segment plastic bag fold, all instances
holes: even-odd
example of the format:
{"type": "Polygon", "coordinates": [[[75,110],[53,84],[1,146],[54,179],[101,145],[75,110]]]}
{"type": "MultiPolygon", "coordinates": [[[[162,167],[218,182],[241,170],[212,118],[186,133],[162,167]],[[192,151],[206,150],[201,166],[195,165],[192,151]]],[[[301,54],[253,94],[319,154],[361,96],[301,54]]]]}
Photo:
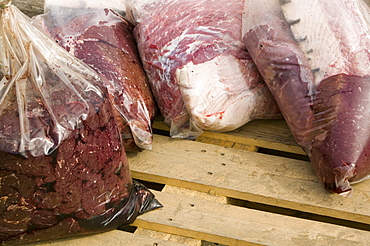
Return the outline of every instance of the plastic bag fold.
{"type": "Polygon", "coordinates": [[[317,174],[327,190],[346,196],[352,190],[351,183],[363,180],[370,174],[370,127],[368,123],[370,119],[370,55],[369,8],[362,0],[334,1],[316,0],[312,1],[294,0],[289,1],[279,0],[267,1],[246,0],[243,19],[243,39],[246,46],[279,106],[296,140],[306,151],[317,174]]]}

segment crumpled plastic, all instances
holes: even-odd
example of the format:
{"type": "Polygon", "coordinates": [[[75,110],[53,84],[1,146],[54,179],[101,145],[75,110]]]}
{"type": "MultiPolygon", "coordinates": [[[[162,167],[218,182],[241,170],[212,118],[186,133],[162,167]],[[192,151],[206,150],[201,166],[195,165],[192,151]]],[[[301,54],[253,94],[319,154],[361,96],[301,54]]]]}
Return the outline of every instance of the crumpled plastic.
{"type": "Polygon", "coordinates": [[[254,119],[271,118],[281,118],[280,111],[242,42],[241,31],[243,4],[243,0],[165,0],[151,0],[147,1],[135,0],[128,0],[127,5],[127,15],[136,26],[134,32],[138,45],[143,64],[149,78],[152,90],[165,121],[170,127],[170,136],[175,137],[193,139],[197,137],[205,130],[220,131],[224,132],[233,130],[245,124],[254,119]]]}
{"type": "Polygon", "coordinates": [[[0,244],[5,245],[12,245],[106,231],[132,222],[140,214],[161,206],[150,191],[140,184],[132,180],[127,160],[115,119],[112,106],[108,99],[106,88],[102,87],[99,74],[67,52],[37,28],[31,24],[31,20],[12,5],[6,4],[0,12],[0,72],[1,76],[0,89],[0,227],[0,244]]]}
{"type": "Polygon", "coordinates": [[[108,90],[110,99],[116,111],[116,119],[120,129],[126,151],[152,148],[152,122],[156,113],[156,105],[138,54],[137,47],[133,34],[133,25],[117,13],[125,14],[123,9],[117,9],[118,1],[111,1],[105,4],[94,1],[81,0],[68,2],[64,1],[48,0],[45,3],[45,14],[36,17],[34,21],[39,23],[62,47],[91,67],[99,74],[108,90]],[[104,7],[105,5],[115,7],[115,10],[104,7]]]}
{"type": "Polygon", "coordinates": [[[370,176],[370,117],[370,58],[369,54],[370,42],[369,22],[370,18],[370,9],[362,0],[334,1],[316,0],[312,1],[246,0],[245,5],[243,23],[244,43],[277,102],[296,140],[307,153],[316,172],[327,190],[346,196],[352,191],[351,183],[362,181],[370,176]]]}

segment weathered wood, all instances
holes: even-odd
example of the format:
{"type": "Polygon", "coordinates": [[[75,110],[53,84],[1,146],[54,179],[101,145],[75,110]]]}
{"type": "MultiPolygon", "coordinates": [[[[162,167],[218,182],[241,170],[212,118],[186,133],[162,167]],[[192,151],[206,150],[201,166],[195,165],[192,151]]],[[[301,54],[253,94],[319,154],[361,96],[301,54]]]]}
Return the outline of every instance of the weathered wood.
{"type": "MultiPolygon", "coordinates": [[[[201,240],[178,235],[161,232],[158,231],[141,228],[137,228],[137,230],[135,230],[135,234],[143,235],[148,237],[157,238],[169,241],[171,241],[187,245],[188,246],[202,246],[202,242],[201,240]]],[[[225,198],[222,200],[222,197],[214,196],[205,193],[199,192],[193,190],[189,190],[177,187],[170,186],[166,185],[162,190],[162,192],[185,195],[187,196],[198,197],[206,197],[210,199],[219,199],[219,201],[224,201],[226,202],[225,198]]]]}
{"type": "Polygon", "coordinates": [[[118,230],[114,230],[109,232],[93,235],[79,237],[75,237],[66,239],[61,239],[53,241],[43,242],[38,243],[26,244],[28,246],[64,246],[68,245],[79,246],[103,246],[101,245],[110,246],[188,246],[183,244],[159,239],[135,234],[118,230]]]}
{"type": "MultiPolygon", "coordinates": [[[[227,147],[234,148],[251,151],[257,151],[259,147],[255,146],[246,144],[243,144],[232,141],[222,139],[218,139],[212,134],[210,134],[207,138],[207,135],[208,131],[197,138],[196,139],[195,141],[211,144],[227,147]]],[[[221,133],[216,133],[216,137],[219,134],[221,133]]]]}
{"type": "Polygon", "coordinates": [[[144,151],[137,155],[133,154],[128,154],[132,174],[134,178],[195,190],[203,192],[286,208],[353,221],[370,224],[370,211],[368,207],[370,196],[370,181],[365,181],[354,185],[354,191],[350,197],[344,198],[336,194],[330,194],[324,190],[323,186],[319,181],[309,162],[222,147],[207,144],[155,135],[153,149],[152,151],[144,151]]]}
{"type": "Polygon", "coordinates": [[[174,194],[177,194],[190,197],[199,198],[215,202],[217,202],[225,204],[229,201],[228,200],[226,197],[197,191],[183,188],[167,185],[162,189],[162,193],[163,192],[174,194]]]}
{"type": "MultiPolygon", "coordinates": [[[[292,134],[284,120],[255,120],[233,131],[223,133],[219,132],[204,131],[204,133],[198,137],[199,141],[206,143],[214,144],[229,147],[244,149],[249,150],[242,146],[250,146],[261,147],[286,152],[303,155],[305,155],[305,153],[300,146],[296,143],[292,134]],[[238,147],[239,144],[243,147],[238,147]]],[[[161,130],[168,131],[169,127],[159,118],[153,124],[153,128],[161,130]]]]}
{"type": "MultiPolygon", "coordinates": [[[[168,233],[160,232],[153,230],[146,229],[142,228],[137,228],[134,234],[137,234],[166,240],[180,243],[184,244],[188,246],[203,246],[202,240],[186,237],[168,233]]],[[[215,202],[226,204],[228,199],[225,197],[210,194],[182,188],[166,185],[161,192],[164,192],[184,196],[203,199],[215,202]]]]}
{"type": "Polygon", "coordinates": [[[352,245],[369,245],[370,241],[370,232],[364,231],[313,221],[259,211],[223,204],[202,199],[189,197],[181,195],[154,191],[157,198],[164,204],[164,208],[140,216],[133,225],[143,228],[160,230],[164,232],[193,237],[203,240],[225,244],[231,246],[254,245],[283,245],[287,246],[292,245],[352,245]]]}
{"type": "Polygon", "coordinates": [[[44,1],[45,0],[13,0],[12,3],[22,11],[22,12],[31,17],[43,13],[44,1]]]}
{"type": "Polygon", "coordinates": [[[305,155],[305,153],[302,149],[296,142],[292,134],[284,120],[255,120],[229,133],[231,136],[249,138],[249,143],[257,146],[262,147],[288,152],[305,155]]]}
{"type": "Polygon", "coordinates": [[[168,233],[160,232],[153,230],[146,229],[142,228],[138,228],[135,232],[136,235],[140,235],[152,238],[156,238],[178,243],[188,246],[202,246],[202,244],[201,240],[191,238],[168,233]]]}

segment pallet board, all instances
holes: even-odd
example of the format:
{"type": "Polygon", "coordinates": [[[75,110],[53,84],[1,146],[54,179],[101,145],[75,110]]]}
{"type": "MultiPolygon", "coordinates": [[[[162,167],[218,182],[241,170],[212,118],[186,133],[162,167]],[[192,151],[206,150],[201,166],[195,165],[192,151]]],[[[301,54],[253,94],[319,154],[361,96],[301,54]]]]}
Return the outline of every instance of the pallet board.
{"type": "MultiPolygon", "coordinates": [[[[167,191],[156,192],[157,197],[165,206],[160,213],[155,211],[138,218],[134,225],[151,229],[156,228],[164,232],[186,235],[200,239],[230,245],[370,245],[370,215],[367,205],[370,192],[370,180],[354,185],[354,191],[348,199],[326,192],[307,161],[269,155],[233,148],[228,148],[210,143],[204,143],[179,139],[172,139],[167,136],[155,135],[153,150],[128,155],[134,178],[189,189],[197,192],[194,197],[190,192],[170,196],[167,191]],[[210,194],[217,197],[216,200],[226,198],[234,203],[255,203],[254,209],[242,208],[223,202],[204,201],[199,197],[199,193],[210,194]],[[270,211],[266,212],[264,207],[268,207],[270,211]],[[305,218],[298,218],[303,214],[305,218]],[[200,204],[195,206],[196,201],[200,204]]],[[[228,142],[237,141],[250,144],[251,134],[260,135],[263,141],[256,140],[257,147],[272,148],[280,138],[284,140],[279,144],[288,146],[278,149],[293,153],[302,154],[290,147],[292,137],[283,121],[256,121],[243,127],[243,131],[237,131],[238,138],[229,137],[228,142]],[[270,144],[268,144],[268,134],[259,134],[275,128],[280,130],[275,130],[270,144]]],[[[167,130],[163,123],[158,122],[156,126],[162,130],[167,130]]],[[[206,132],[211,136],[219,134],[206,132]]]]}
{"type": "Polygon", "coordinates": [[[364,245],[370,242],[370,236],[369,232],[357,230],[310,220],[306,220],[297,218],[244,208],[197,198],[163,192],[154,192],[158,199],[162,201],[165,207],[161,209],[140,216],[133,224],[139,227],[160,230],[165,232],[192,237],[208,241],[221,243],[232,246],[251,245],[364,245]]]}
{"type": "MultiPolygon", "coordinates": [[[[215,144],[227,147],[238,148],[248,150],[257,150],[254,148],[259,147],[296,154],[305,155],[305,152],[298,145],[295,141],[293,136],[284,120],[255,120],[233,131],[225,133],[205,131],[201,136],[197,138],[197,141],[215,144]]],[[[169,131],[169,127],[164,122],[160,116],[154,123],[153,127],[158,130],[169,131]]]]}
{"type": "Polygon", "coordinates": [[[119,230],[115,230],[111,231],[94,235],[77,237],[37,243],[27,244],[24,245],[31,246],[103,246],[101,245],[110,246],[187,246],[186,244],[182,244],[165,240],[161,240],[156,238],[148,237],[134,234],[119,230]]]}
{"type": "Polygon", "coordinates": [[[157,135],[154,139],[155,146],[152,151],[144,151],[139,154],[129,155],[131,168],[134,178],[196,190],[265,204],[349,220],[353,220],[362,223],[370,223],[370,211],[367,207],[370,188],[368,180],[354,186],[354,191],[350,198],[344,198],[334,194],[330,194],[326,192],[308,162],[287,158],[228,148],[184,140],[174,139],[157,135]]]}

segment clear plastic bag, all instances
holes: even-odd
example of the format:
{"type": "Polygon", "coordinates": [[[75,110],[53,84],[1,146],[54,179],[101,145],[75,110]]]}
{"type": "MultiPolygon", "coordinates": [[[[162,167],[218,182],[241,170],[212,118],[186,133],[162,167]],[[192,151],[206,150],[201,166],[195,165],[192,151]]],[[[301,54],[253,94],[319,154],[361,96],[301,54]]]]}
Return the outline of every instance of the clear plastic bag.
{"type": "Polygon", "coordinates": [[[246,0],[245,5],[245,14],[243,18],[243,27],[244,43],[269,87],[298,143],[305,149],[317,174],[327,190],[345,195],[352,190],[350,183],[362,180],[370,174],[370,127],[368,123],[370,119],[370,56],[369,7],[361,0],[335,1],[316,0],[312,1],[246,0]]]}
{"type": "Polygon", "coordinates": [[[111,101],[117,111],[117,121],[120,127],[126,151],[136,150],[137,146],[142,149],[152,149],[152,131],[151,124],[156,112],[156,105],[138,54],[137,46],[132,33],[133,25],[127,21],[114,10],[103,7],[114,7],[119,13],[124,13],[124,3],[119,6],[121,1],[111,1],[107,4],[89,0],[67,1],[45,0],[45,14],[37,17],[36,21],[41,22],[46,31],[65,49],[91,67],[101,76],[108,90],[111,101]]]}
{"type": "Polygon", "coordinates": [[[152,0],[148,1],[132,0],[126,2],[128,15],[136,25],[134,33],[137,41],[144,67],[150,79],[152,90],[165,121],[171,128],[170,136],[194,139],[204,130],[225,131],[233,130],[254,119],[263,118],[276,118],[280,117],[279,109],[258,72],[242,42],[241,31],[243,4],[242,0],[221,0],[216,1],[202,0],[152,0]]]}
{"type": "Polygon", "coordinates": [[[5,245],[13,245],[109,230],[131,222],[141,213],[160,206],[151,193],[139,183],[134,183],[130,175],[128,163],[106,90],[100,86],[101,82],[99,76],[89,67],[75,58],[31,24],[31,20],[19,11],[16,7],[10,5],[1,9],[0,26],[0,71],[1,75],[0,94],[0,176],[1,183],[0,194],[0,244],[5,245]]]}

